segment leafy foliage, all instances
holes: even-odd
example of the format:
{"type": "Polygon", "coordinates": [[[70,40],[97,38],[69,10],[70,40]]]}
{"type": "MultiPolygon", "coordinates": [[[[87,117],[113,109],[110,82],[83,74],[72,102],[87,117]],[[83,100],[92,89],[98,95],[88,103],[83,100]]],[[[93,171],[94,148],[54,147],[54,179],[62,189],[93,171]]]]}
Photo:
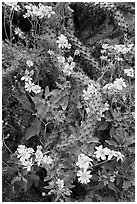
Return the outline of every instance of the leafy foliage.
{"type": "MultiPolygon", "coordinates": [[[[6,172],[12,176],[11,184],[13,193],[18,195],[18,190],[26,192],[34,187],[40,190],[43,197],[51,196],[53,202],[64,201],[68,202],[81,200],[78,196],[74,196],[75,189],[79,186],[84,186],[86,193],[81,201],[105,202],[118,201],[129,201],[131,196],[133,196],[131,192],[134,188],[135,122],[135,77],[134,36],[129,40],[131,34],[126,19],[122,10],[127,9],[129,13],[133,13],[133,7],[129,6],[123,8],[123,3],[113,3],[95,2],[85,3],[45,2],[39,3],[35,2],[29,3],[3,3],[3,13],[4,17],[3,21],[5,34],[9,30],[7,38],[3,43],[3,81],[9,80],[12,85],[11,94],[14,99],[15,104],[20,108],[25,117],[29,113],[30,117],[26,119],[28,123],[26,124],[23,117],[18,125],[24,124],[20,140],[12,152],[5,142],[11,136],[7,135],[8,130],[7,125],[10,121],[6,122],[7,118],[5,112],[9,112],[9,106],[14,107],[14,104],[9,97],[8,104],[4,103],[3,126],[3,145],[12,154],[6,165],[6,172]],[[31,25],[27,31],[13,19],[19,15],[19,21],[29,21],[31,25]]],[[[7,100],[5,95],[3,100],[7,100]]]]}

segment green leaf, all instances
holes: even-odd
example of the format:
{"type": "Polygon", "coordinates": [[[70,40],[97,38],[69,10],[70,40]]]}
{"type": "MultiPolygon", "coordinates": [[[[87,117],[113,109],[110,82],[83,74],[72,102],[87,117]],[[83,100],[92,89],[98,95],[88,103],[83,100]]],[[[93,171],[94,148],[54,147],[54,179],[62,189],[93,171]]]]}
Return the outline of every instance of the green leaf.
{"type": "Polygon", "coordinates": [[[116,188],[114,184],[115,183],[109,182],[108,183],[108,188],[116,192],[117,192],[116,189],[116,188]]]}
{"type": "Polygon", "coordinates": [[[99,126],[98,130],[106,130],[108,128],[109,122],[105,121],[99,126]]]}
{"type": "Polygon", "coordinates": [[[110,145],[115,146],[113,147],[118,147],[118,144],[115,142],[110,140],[106,140],[104,141],[110,145]]]}
{"type": "Polygon", "coordinates": [[[47,112],[48,112],[50,107],[48,105],[40,103],[40,105],[39,103],[36,107],[37,111],[37,113],[40,117],[41,119],[45,119],[47,114],[47,112]]]}
{"type": "Polygon", "coordinates": [[[28,110],[32,112],[33,112],[30,101],[28,99],[26,95],[19,96],[15,95],[15,96],[20,103],[22,104],[23,108],[28,110]]]}
{"type": "Polygon", "coordinates": [[[94,137],[90,137],[92,138],[88,138],[87,141],[86,139],[87,143],[99,143],[99,139],[94,137]]]}
{"type": "Polygon", "coordinates": [[[10,175],[14,174],[15,170],[15,169],[11,167],[7,167],[7,173],[10,175]]]}
{"type": "Polygon", "coordinates": [[[49,88],[48,85],[45,89],[45,94],[44,92],[45,99],[52,94],[49,92],[49,88]]]}
{"type": "Polygon", "coordinates": [[[55,89],[50,92],[52,96],[53,95],[54,97],[58,97],[56,96],[59,95],[61,92],[61,90],[57,89],[55,89]]]}
{"type": "Polygon", "coordinates": [[[110,130],[110,137],[114,138],[115,134],[116,134],[116,130],[112,125],[112,128],[110,130]]]}
{"type": "Polygon", "coordinates": [[[132,181],[127,180],[123,182],[123,188],[126,190],[130,187],[132,186],[132,181]]]}
{"type": "Polygon", "coordinates": [[[128,146],[135,143],[135,138],[127,138],[123,146],[128,146]]]}
{"type": "Polygon", "coordinates": [[[105,187],[103,181],[100,181],[98,185],[96,186],[95,187],[96,190],[99,190],[104,188],[105,187]]]}
{"type": "Polygon", "coordinates": [[[27,140],[34,136],[39,134],[41,127],[41,121],[36,117],[33,121],[31,126],[27,129],[25,133],[24,138],[27,140]]]}
{"type": "Polygon", "coordinates": [[[20,185],[23,190],[24,188],[25,193],[27,190],[27,182],[28,184],[27,180],[27,178],[26,180],[23,176],[21,182],[20,180],[20,185]]]}

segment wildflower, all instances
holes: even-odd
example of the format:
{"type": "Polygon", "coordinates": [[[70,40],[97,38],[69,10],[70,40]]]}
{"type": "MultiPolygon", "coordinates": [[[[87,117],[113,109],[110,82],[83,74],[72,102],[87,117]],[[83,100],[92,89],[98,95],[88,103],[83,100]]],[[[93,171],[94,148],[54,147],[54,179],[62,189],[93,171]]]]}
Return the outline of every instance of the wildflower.
{"type": "Polygon", "coordinates": [[[126,85],[123,79],[123,78],[118,79],[118,77],[114,82],[114,87],[119,90],[122,91],[122,88],[125,87],[126,87],[126,85]]]}
{"type": "Polygon", "coordinates": [[[61,62],[62,64],[65,63],[65,57],[63,56],[58,56],[57,58],[60,64],[61,62]]]}
{"type": "Polygon", "coordinates": [[[67,58],[67,61],[70,62],[68,63],[73,62],[73,58],[70,56],[71,57],[67,58]]]}
{"type": "Polygon", "coordinates": [[[125,156],[120,153],[122,152],[116,151],[115,150],[114,155],[117,159],[118,162],[120,160],[123,161],[124,157],[125,156]]]}
{"type": "Polygon", "coordinates": [[[43,197],[47,195],[46,194],[45,192],[42,192],[42,195],[43,197]]]}
{"type": "Polygon", "coordinates": [[[36,85],[30,81],[26,83],[25,82],[25,87],[26,91],[31,92],[32,91],[36,94],[41,92],[41,87],[38,85],[36,85]]]}
{"type": "Polygon", "coordinates": [[[54,55],[54,51],[49,49],[47,52],[49,55],[54,55]]]}
{"type": "Polygon", "coordinates": [[[134,77],[134,72],[133,68],[128,68],[130,69],[125,69],[124,72],[126,75],[130,77],[134,77]]]}
{"type": "Polygon", "coordinates": [[[41,150],[41,147],[40,149],[38,145],[37,147],[37,151],[35,153],[35,157],[36,155],[35,161],[36,161],[38,166],[40,166],[41,163],[43,159],[43,154],[41,150]]]}
{"type": "Polygon", "coordinates": [[[115,180],[115,175],[111,176],[110,175],[109,180],[110,182],[114,182],[115,180]]]}
{"type": "Polygon", "coordinates": [[[77,171],[77,176],[79,177],[78,180],[80,182],[83,184],[86,184],[90,182],[90,178],[92,178],[92,175],[90,175],[91,171],[86,171],[86,168],[84,171],[80,170],[77,171]]]}
{"type": "Polygon", "coordinates": [[[87,156],[83,154],[79,154],[81,155],[78,155],[78,162],[75,164],[81,168],[86,169],[88,169],[90,164],[91,165],[92,165],[91,161],[93,160],[87,156]]]}
{"type": "Polygon", "coordinates": [[[71,47],[71,46],[68,42],[67,37],[66,37],[62,34],[57,38],[59,39],[55,42],[59,44],[58,47],[64,49],[62,48],[66,48],[70,49],[71,47]]]}
{"type": "Polygon", "coordinates": [[[31,60],[27,60],[26,63],[28,66],[29,67],[33,66],[33,62],[31,60]]]}
{"type": "Polygon", "coordinates": [[[79,55],[80,53],[80,52],[77,48],[74,53],[74,55],[79,55]]]}
{"type": "Polygon", "coordinates": [[[39,18],[47,17],[50,18],[51,16],[51,14],[55,14],[55,12],[53,11],[51,6],[45,6],[41,4],[40,5],[38,13],[39,18]]]}
{"type": "Polygon", "coordinates": [[[29,159],[31,155],[34,151],[33,148],[26,148],[25,145],[19,145],[17,149],[17,158],[19,158],[19,159],[22,163],[29,159]]]}
{"type": "Polygon", "coordinates": [[[26,75],[22,77],[21,80],[25,80],[25,82],[31,83],[32,79],[29,75],[26,75]]]}
{"type": "Polygon", "coordinates": [[[56,181],[56,185],[57,184],[59,189],[62,190],[64,186],[64,180],[59,179],[56,181]]]}
{"type": "Polygon", "coordinates": [[[11,7],[12,11],[14,8],[15,11],[19,11],[20,10],[20,6],[16,4],[19,2],[5,2],[3,3],[11,7]]]}
{"type": "Polygon", "coordinates": [[[111,160],[114,155],[115,155],[115,151],[113,150],[108,149],[108,160],[111,160]]]}
{"type": "Polygon", "coordinates": [[[42,162],[45,164],[45,163],[49,165],[53,163],[53,160],[50,156],[44,155],[42,162]]]}
{"type": "Polygon", "coordinates": [[[109,153],[109,149],[107,147],[103,149],[102,146],[101,144],[99,147],[95,147],[96,150],[97,148],[97,151],[93,153],[96,154],[97,159],[101,158],[102,160],[106,160],[106,155],[110,154],[109,153]]]}
{"type": "Polygon", "coordinates": [[[101,58],[100,56],[101,60],[105,60],[106,61],[108,59],[107,56],[101,56],[101,58]]]}
{"type": "Polygon", "coordinates": [[[110,44],[103,44],[102,47],[103,49],[107,49],[109,45],[110,44]]]}
{"type": "Polygon", "coordinates": [[[19,28],[15,28],[15,34],[19,36],[20,38],[24,39],[25,38],[24,34],[19,28]]]}
{"type": "Polygon", "coordinates": [[[32,91],[36,94],[40,93],[41,91],[41,87],[39,85],[35,85],[34,87],[33,85],[32,91]]]}
{"type": "Polygon", "coordinates": [[[25,87],[26,91],[30,92],[33,91],[35,84],[30,81],[27,83],[25,83],[25,87]]]}
{"type": "Polygon", "coordinates": [[[65,63],[63,71],[66,75],[70,76],[72,72],[74,67],[75,67],[75,62],[71,62],[71,64],[67,63],[65,63]]]}
{"type": "Polygon", "coordinates": [[[30,160],[26,160],[22,162],[22,164],[24,167],[23,166],[24,169],[27,168],[27,171],[31,171],[31,167],[33,166],[32,157],[30,160]]]}

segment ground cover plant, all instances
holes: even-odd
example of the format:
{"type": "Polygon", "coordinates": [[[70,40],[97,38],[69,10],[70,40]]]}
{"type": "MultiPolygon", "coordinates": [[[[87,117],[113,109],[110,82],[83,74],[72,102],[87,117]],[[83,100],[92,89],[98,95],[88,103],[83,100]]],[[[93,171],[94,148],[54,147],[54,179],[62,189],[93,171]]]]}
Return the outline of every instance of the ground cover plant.
{"type": "Polygon", "coordinates": [[[2,111],[3,170],[3,201],[8,202],[22,201],[37,202],[134,202],[135,186],[134,178],[135,142],[135,36],[134,27],[135,7],[134,2],[70,2],[17,2],[2,2],[2,68],[3,72],[2,111]]]}

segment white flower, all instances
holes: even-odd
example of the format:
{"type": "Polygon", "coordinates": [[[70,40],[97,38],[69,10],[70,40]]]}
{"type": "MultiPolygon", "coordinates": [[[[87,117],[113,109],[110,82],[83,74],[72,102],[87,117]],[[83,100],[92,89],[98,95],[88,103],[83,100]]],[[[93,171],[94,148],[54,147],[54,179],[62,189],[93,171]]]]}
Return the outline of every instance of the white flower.
{"type": "Polygon", "coordinates": [[[32,91],[36,94],[40,93],[41,91],[41,87],[39,85],[35,85],[34,87],[33,85],[32,91]]]}
{"type": "Polygon", "coordinates": [[[53,163],[53,160],[50,156],[44,155],[43,160],[42,159],[43,164],[48,164],[48,165],[53,163]]]}
{"type": "Polygon", "coordinates": [[[77,173],[78,178],[79,176],[78,181],[82,183],[82,184],[86,184],[90,182],[90,178],[92,178],[92,175],[90,175],[91,171],[85,171],[87,170],[81,171],[83,170],[78,170],[77,173]]]}
{"type": "Polygon", "coordinates": [[[24,167],[23,166],[24,169],[27,168],[27,171],[31,171],[31,167],[33,166],[32,158],[29,160],[27,160],[22,163],[24,167]]]}
{"type": "Polygon", "coordinates": [[[115,158],[116,156],[117,158],[117,162],[119,160],[123,161],[124,157],[125,156],[120,153],[122,152],[116,151],[114,153],[115,158]]]}
{"type": "Polygon", "coordinates": [[[33,66],[33,62],[31,60],[27,60],[26,63],[28,66],[29,67],[33,66]]]}
{"type": "Polygon", "coordinates": [[[43,160],[43,154],[40,148],[39,150],[37,146],[37,151],[35,153],[35,157],[36,155],[35,161],[36,161],[38,166],[40,166],[40,165],[43,160]]]}
{"type": "Polygon", "coordinates": [[[101,56],[101,58],[100,56],[101,60],[105,60],[105,61],[109,58],[106,56],[101,56]]]}
{"type": "Polygon", "coordinates": [[[19,158],[19,160],[23,163],[28,160],[34,151],[33,148],[26,148],[25,145],[19,145],[17,149],[17,155],[18,153],[17,158],[19,158]]]}
{"type": "Polygon", "coordinates": [[[75,62],[71,62],[71,64],[67,63],[64,64],[64,68],[63,71],[66,75],[70,76],[72,72],[74,67],[75,67],[75,62]]]}
{"type": "Polygon", "coordinates": [[[57,58],[59,63],[63,63],[61,64],[65,63],[65,57],[63,56],[58,56],[57,58]]]}
{"type": "Polygon", "coordinates": [[[101,144],[99,147],[95,147],[96,150],[97,148],[97,151],[93,153],[96,154],[97,159],[101,158],[102,160],[106,160],[106,155],[109,155],[109,149],[107,147],[103,149],[102,146],[101,144]]]}
{"type": "Polygon", "coordinates": [[[50,18],[51,16],[51,14],[55,14],[55,12],[53,11],[51,6],[45,6],[41,4],[39,4],[39,9],[36,13],[37,16],[39,16],[39,18],[47,17],[50,18]]]}
{"type": "Polygon", "coordinates": [[[54,55],[54,51],[49,49],[47,52],[49,55],[54,55]]]}
{"type": "Polygon", "coordinates": [[[13,8],[10,9],[13,9],[17,11],[20,10],[20,6],[16,4],[19,2],[5,2],[3,3],[13,8]]]}
{"type": "Polygon", "coordinates": [[[25,83],[25,87],[26,91],[30,92],[33,91],[35,84],[29,81],[28,83],[25,83]]]}
{"type": "Polygon", "coordinates": [[[74,53],[74,55],[79,55],[80,53],[80,51],[76,49],[74,53]]]}
{"type": "Polygon", "coordinates": [[[89,167],[90,164],[92,167],[92,162],[91,164],[92,159],[87,156],[83,154],[79,154],[81,155],[78,155],[78,162],[75,164],[81,168],[86,169],[90,168],[89,167]]]}
{"type": "Polygon", "coordinates": [[[59,189],[62,190],[64,186],[64,180],[59,179],[56,181],[56,185],[57,184],[59,189]]]}
{"type": "Polygon", "coordinates": [[[73,59],[70,55],[67,59],[67,60],[69,63],[74,61],[73,60],[73,59]]]}
{"type": "Polygon", "coordinates": [[[103,49],[107,49],[109,45],[110,44],[103,44],[102,47],[103,49]]]}
{"type": "Polygon", "coordinates": [[[31,92],[32,91],[36,94],[41,92],[41,87],[38,85],[36,85],[30,81],[28,83],[28,80],[26,84],[25,82],[25,87],[26,91],[31,92]]]}
{"type": "Polygon", "coordinates": [[[113,83],[115,88],[121,91],[122,91],[122,88],[125,87],[126,87],[126,83],[125,83],[123,78],[118,79],[118,78],[113,82],[115,83],[113,83]]]}
{"type": "Polygon", "coordinates": [[[26,75],[22,77],[21,80],[25,80],[25,82],[31,83],[32,79],[29,75],[26,75]]]}
{"type": "Polygon", "coordinates": [[[115,151],[113,150],[108,149],[108,160],[111,160],[115,153],[115,151]]]}
{"type": "Polygon", "coordinates": [[[133,68],[128,68],[130,69],[125,69],[124,72],[126,75],[130,77],[134,77],[134,72],[133,68]]]}
{"type": "Polygon", "coordinates": [[[46,194],[45,192],[42,192],[42,195],[43,197],[47,195],[46,194]]]}
{"type": "Polygon", "coordinates": [[[25,38],[24,34],[19,28],[15,28],[15,34],[19,36],[20,38],[24,39],[25,38]]]}
{"type": "Polygon", "coordinates": [[[62,48],[66,48],[70,49],[71,47],[71,46],[68,42],[67,37],[66,37],[62,34],[57,38],[59,39],[55,42],[58,43],[58,47],[64,49],[62,48]]]}

